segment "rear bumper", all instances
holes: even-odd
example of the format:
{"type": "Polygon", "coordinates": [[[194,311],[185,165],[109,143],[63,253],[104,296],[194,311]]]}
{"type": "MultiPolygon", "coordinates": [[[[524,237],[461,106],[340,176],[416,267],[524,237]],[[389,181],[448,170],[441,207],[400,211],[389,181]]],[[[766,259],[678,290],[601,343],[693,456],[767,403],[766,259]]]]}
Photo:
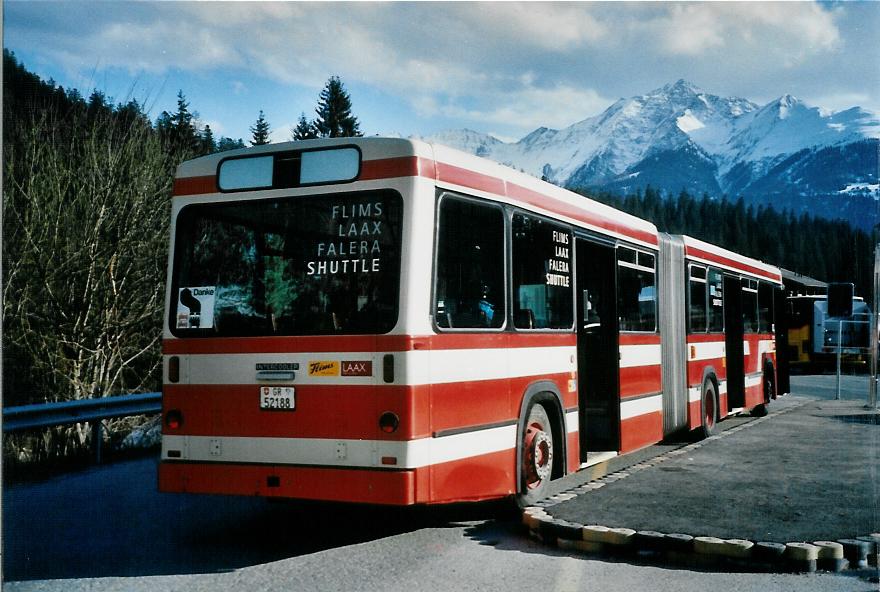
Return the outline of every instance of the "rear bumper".
{"type": "Polygon", "coordinates": [[[393,505],[410,505],[418,502],[416,494],[416,470],[389,470],[235,464],[162,461],[159,467],[159,491],[170,493],[194,493],[273,497],[393,505]]]}

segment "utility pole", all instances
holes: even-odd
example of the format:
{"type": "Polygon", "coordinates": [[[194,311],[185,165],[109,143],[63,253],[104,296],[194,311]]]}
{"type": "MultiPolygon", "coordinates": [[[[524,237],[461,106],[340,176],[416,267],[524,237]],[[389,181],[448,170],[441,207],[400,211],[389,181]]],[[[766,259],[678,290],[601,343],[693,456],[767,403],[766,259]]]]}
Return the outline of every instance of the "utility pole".
{"type": "Polygon", "coordinates": [[[873,293],[872,312],[870,322],[870,378],[867,407],[870,409],[877,408],[877,396],[878,348],[878,312],[880,312],[880,307],[878,307],[878,299],[880,299],[880,243],[875,248],[875,253],[873,281],[873,293]]]}

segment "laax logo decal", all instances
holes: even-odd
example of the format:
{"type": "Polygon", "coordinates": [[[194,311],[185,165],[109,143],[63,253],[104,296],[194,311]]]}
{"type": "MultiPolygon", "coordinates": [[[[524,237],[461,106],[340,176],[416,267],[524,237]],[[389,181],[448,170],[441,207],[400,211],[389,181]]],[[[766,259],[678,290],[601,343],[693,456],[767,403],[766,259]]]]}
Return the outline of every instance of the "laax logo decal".
{"type": "Polygon", "coordinates": [[[308,363],[308,372],[309,376],[339,376],[339,369],[340,365],[338,361],[313,361],[308,363]]]}
{"type": "Polygon", "coordinates": [[[341,361],[341,372],[342,376],[372,376],[372,361],[341,361]]]}

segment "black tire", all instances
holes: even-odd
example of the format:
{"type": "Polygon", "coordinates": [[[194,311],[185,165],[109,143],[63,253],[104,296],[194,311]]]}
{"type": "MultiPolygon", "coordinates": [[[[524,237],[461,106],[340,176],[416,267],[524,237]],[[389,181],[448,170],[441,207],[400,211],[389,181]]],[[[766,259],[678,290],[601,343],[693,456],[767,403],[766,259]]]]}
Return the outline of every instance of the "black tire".
{"type": "Polygon", "coordinates": [[[713,435],[717,432],[718,410],[718,398],[714,382],[710,379],[706,379],[703,385],[701,397],[701,425],[698,429],[698,435],[702,438],[707,438],[713,435]]]}
{"type": "Polygon", "coordinates": [[[529,408],[522,435],[519,443],[521,462],[519,469],[520,476],[517,493],[515,497],[516,505],[521,508],[532,505],[544,497],[553,472],[554,454],[554,446],[552,426],[546,410],[541,404],[532,404],[529,408]]]}

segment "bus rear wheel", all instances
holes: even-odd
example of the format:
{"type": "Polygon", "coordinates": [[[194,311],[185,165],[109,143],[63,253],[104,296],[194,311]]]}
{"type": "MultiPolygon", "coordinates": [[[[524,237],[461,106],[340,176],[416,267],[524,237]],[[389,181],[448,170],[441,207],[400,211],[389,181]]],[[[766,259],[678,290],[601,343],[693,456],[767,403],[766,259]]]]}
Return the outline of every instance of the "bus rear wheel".
{"type": "Polygon", "coordinates": [[[521,453],[520,481],[516,498],[517,505],[522,508],[531,505],[544,497],[552,475],[554,456],[554,445],[551,424],[546,411],[542,405],[534,404],[530,407],[524,428],[520,445],[521,453]]]}
{"type": "Polygon", "coordinates": [[[718,401],[714,383],[711,379],[707,379],[703,384],[701,400],[701,425],[699,429],[699,434],[701,438],[706,438],[715,434],[717,430],[718,406],[718,401]]]}

